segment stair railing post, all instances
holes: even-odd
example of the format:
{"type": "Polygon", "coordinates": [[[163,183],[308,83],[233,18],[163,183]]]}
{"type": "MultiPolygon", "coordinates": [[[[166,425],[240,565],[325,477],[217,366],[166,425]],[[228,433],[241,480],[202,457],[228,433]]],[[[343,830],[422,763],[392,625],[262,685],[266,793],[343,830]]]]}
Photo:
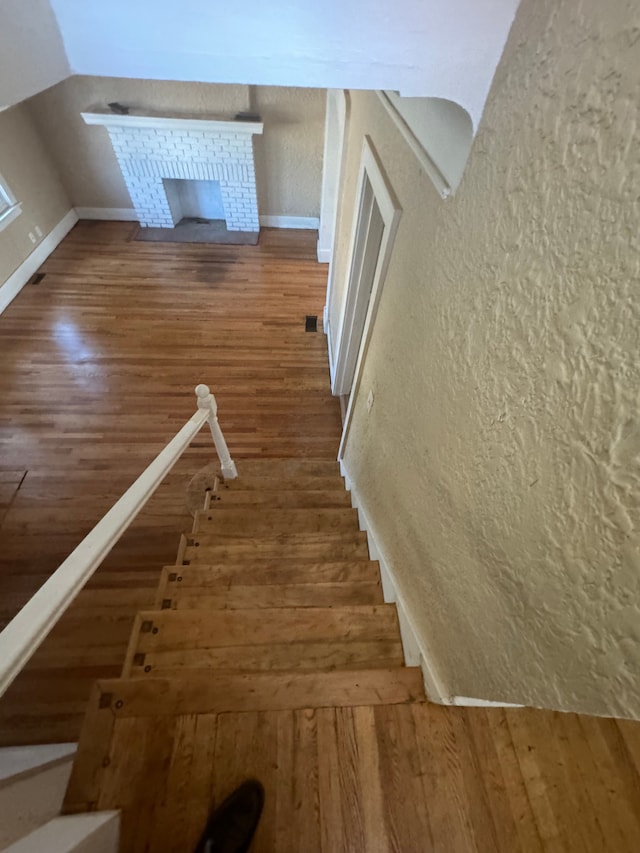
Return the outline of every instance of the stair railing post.
{"type": "Polygon", "coordinates": [[[220,462],[222,475],[227,479],[234,479],[238,476],[235,464],[230,455],[230,453],[218,421],[217,412],[217,403],[214,396],[207,385],[203,384],[199,384],[195,390],[197,397],[197,405],[199,409],[207,409],[209,412],[208,417],[208,421],[213,439],[220,462]]]}

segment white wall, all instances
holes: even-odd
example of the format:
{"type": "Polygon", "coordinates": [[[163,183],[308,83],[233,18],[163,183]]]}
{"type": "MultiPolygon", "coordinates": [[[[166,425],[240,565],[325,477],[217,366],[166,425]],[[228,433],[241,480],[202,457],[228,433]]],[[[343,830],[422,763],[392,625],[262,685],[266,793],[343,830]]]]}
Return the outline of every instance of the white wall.
{"type": "Polygon", "coordinates": [[[52,0],[73,73],[88,75],[327,88],[398,89],[403,95],[442,97],[462,104],[477,124],[519,0],[408,0],[371,4],[370,0],[329,0],[325,3],[251,0],[233,4],[219,0],[136,0],[111,0],[101,3],[78,0],[52,0]]]}
{"type": "Polygon", "coordinates": [[[66,78],[71,73],[56,20],[47,0],[0,0],[0,109],[5,109],[66,78]]]}

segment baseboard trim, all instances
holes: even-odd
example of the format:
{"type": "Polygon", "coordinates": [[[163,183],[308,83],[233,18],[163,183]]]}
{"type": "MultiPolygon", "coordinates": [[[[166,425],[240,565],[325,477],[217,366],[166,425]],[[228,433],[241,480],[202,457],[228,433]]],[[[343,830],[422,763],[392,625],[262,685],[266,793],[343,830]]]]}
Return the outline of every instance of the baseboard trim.
{"type": "Polygon", "coordinates": [[[442,681],[430,656],[420,643],[407,611],[403,598],[399,593],[396,581],[388,561],[380,547],[372,525],[362,505],[344,461],[340,458],[339,465],[347,488],[350,492],[352,506],[357,509],[360,527],[367,535],[370,557],[379,562],[384,601],[388,603],[395,603],[397,609],[405,662],[406,666],[420,666],[422,670],[427,698],[432,702],[439,704],[451,704],[451,695],[442,681]]]}
{"type": "Polygon", "coordinates": [[[472,707],[503,708],[522,708],[527,706],[516,704],[504,702],[499,702],[469,697],[457,696],[453,696],[450,704],[457,706],[472,707]]]}
{"type": "Polygon", "coordinates": [[[319,217],[313,217],[285,216],[273,215],[259,215],[259,221],[261,226],[285,229],[304,229],[317,230],[319,227],[319,217]]]}
{"type": "Polygon", "coordinates": [[[330,263],[331,259],[332,253],[331,247],[321,247],[319,242],[317,248],[317,259],[319,263],[330,263]]]}
{"type": "MultiPolygon", "coordinates": [[[[130,208],[84,207],[75,207],[79,219],[111,221],[138,221],[138,216],[135,210],[130,208]]],[[[317,230],[319,226],[319,218],[314,217],[281,216],[273,215],[260,215],[259,220],[260,226],[285,229],[304,229],[317,230]]],[[[330,252],[326,262],[330,260],[330,252]]]]}
{"type": "Polygon", "coordinates": [[[139,221],[135,209],[131,208],[82,207],[76,207],[75,209],[79,219],[111,221],[139,221]]]}
{"type": "Polygon", "coordinates": [[[360,529],[366,533],[371,558],[379,562],[384,601],[396,604],[405,661],[406,666],[421,666],[426,694],[429,701],[437,704],[474,707],[495,707],[518,708],[523,706],[510,703],[453,695],[440,676],[432,656],[420,641],[408,613],[403,597],[399,591],[398,586],[389,562],[380,546],[372,524],[364,509],[344,461],[339,459],[340,469],[345,481],[346,488],[350,491],[352,506],[357,509],[360,529]]]}
{"type": "Polygon", "coordinates": [[[0,314],[4,311],[40,267],[78,221],[78,217],[75,210],[71,209],[60,221],[42,240],[34,250],[0,288],[0,314]]]}
{"type": "Polygon", "coordinates": [[[327,340],[328,360],[329,364],[331,389],[333,388],[335,379],[335,365],[333,357],[332,339],[330,322],[328,316],[323,327],[327,340]]]}

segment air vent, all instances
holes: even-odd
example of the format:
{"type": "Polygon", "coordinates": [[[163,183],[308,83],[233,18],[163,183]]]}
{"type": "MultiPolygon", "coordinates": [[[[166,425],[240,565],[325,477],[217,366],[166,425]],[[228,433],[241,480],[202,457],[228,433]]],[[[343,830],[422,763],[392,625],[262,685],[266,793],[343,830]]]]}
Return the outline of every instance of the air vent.
{"type": "Polygon", "coordinates": [[[305,332],[318,332],[317,323],[317,315],[306,315],[305,324],[305,332]]]}

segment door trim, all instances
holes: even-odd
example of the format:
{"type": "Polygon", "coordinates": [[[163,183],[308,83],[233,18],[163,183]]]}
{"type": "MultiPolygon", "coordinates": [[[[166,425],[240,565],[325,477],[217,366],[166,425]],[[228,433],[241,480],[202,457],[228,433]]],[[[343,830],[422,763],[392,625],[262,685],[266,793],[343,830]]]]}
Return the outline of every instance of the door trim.
{"type": "Polygon", "coordinates": [[[374,274],[371,295],[368,305],[349,398],[338,458],[343,456],[352,417],[354,404],[359,392],[362,371],[368,348],[397,230],[402,212],[399,202],[390,184],[370,137],[364,136],[358,180],[358,188],[349,248],[347,293],[339,327],[332,391],[334,395],[344,394],[344,376],[347,356],[351,343],[351,334],[354,327],[354,313],[361,302],[358,298],[357,286],[358,282],[353,280],[359,222],[366,184],[370,185],[384,224],[380,248],[374,274]]]}

